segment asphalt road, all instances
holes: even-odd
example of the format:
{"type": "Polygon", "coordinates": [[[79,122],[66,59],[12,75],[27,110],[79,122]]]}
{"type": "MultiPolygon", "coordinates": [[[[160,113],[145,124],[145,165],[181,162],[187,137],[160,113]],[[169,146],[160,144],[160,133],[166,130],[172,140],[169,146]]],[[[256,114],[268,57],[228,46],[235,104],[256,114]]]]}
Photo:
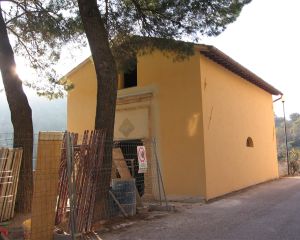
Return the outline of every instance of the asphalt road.
{"type": "Polygon", "coordinates": [[[224,240],[259,240],[264,239],[269,240],[296,239],[300,239],[300,177],[287,178],[259,185],[239,193],[231,195],[217,201],[202,206],[198,204],[190,205],[180,209],[178,213],[171,214],[165,217],[151,221],[141,221],[124,230],[105,234],[100,236],[104,240],[158,240],[162,239],[183,240],[191,240],[195,239],[208,240],[213,240],[217,239],[224,240]]]}

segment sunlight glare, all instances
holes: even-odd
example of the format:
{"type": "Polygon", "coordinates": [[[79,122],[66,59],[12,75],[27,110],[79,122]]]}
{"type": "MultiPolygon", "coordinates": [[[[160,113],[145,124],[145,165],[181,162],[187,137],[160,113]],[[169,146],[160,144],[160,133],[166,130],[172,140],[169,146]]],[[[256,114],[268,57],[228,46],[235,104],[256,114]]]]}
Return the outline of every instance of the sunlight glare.
{"type": "Polygon", "coordinates": [[[23,66],[19,64],[20,65],[17,65],[14,71],[15,71],[16,75],[18,75],[21,81],[27,80],[26,79],[26,66],[23,65],[23,66]]]}
{"type": "Polygon", "coordinates": [[[197,132],[198,125],[200,114],[201,113],[195,113],[195,115],[194,113],[190,119],[189,118],[188,125],[188,135],[191,137],[195,136],[195,135],[197,132]]]}

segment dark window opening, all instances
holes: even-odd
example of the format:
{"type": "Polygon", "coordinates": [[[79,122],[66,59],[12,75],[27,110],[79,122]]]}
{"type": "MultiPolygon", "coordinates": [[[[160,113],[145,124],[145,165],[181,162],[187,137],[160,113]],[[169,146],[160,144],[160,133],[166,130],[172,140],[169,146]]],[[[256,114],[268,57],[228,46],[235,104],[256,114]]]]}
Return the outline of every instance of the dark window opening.
{"type": "Polygon", "coordinates": [[[253,139],[250,137],[247,138],[246,146],[249,147],[254,147],[253,139]]]}
{"type": "Polygon", "coordinates": [[[124,88],[128,88],[137,86],[137,69],[135,66],[135,68],[131,70],[127,70],[124,74],[124,88]]]}

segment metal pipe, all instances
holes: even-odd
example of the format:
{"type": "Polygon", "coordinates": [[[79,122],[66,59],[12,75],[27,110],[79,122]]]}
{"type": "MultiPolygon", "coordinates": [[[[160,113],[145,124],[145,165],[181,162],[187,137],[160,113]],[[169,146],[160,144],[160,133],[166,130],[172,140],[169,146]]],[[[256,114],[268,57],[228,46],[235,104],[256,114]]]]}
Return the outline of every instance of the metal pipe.
{"type": "Polygon", "coordinates": [[[282,101],[283,109],[284,121],[284,125],[285,137],[286,153],[286,158],[287,164],[288,176],[290,173],[290,167],[289,158],[288,143],[287,131],[286,120],[285,107],[285,103],[284,105],[285,101],[283,99],[282,101]]]}
{"type": "Polygon", "coordinates": [[[70,206],[70,226],[71,236],[73,240],[76,240],[76,231],[75,212],[75,202],[74,195],[75,197],[74,185],[75,183],[73,182],[74,180],[72,176],[73,172],[73,163],[74,165],[73,158],[74,155],[73,150],[73,140],[69,132],[67,132],[66,135],[66,144],[67,149],[66,153],[67,161],[67,165],[68,185],[69,196],[70,206]]]}
{"type": "Polygon", "coordinates": [[[155,139],[153,139],[153,150],[155,158],[156,162],[155,160],[156,166],[156,170],[157,180],[159,195],[159,200],[161,206],[162,204],[161,189],[160,180],[159,176],[160,176],[158,168],[158,159],[156,153],[156,148],[155,139]]]}
{"type": "MultiPolygon", "coordinates": [[[[167,208],[168,206],[168,202],[167,200],[164,186],[161,172],[158,158],[157,153],[157,148],[156,141],[155,138],[153,143],[154,147],[154,152],[156,160],[158,176],[159,188],[159,193],[160,191],[160,183],[162,188],[163,193],[166,206],[167,208]]],[[[160,205],[162,205],[161,200],[161,195],[160,198],[160,205]]]]}
{"type": "Polygon", "coordinates": [[[274,103],[282,99],[283,97],[283,95],[280,95],[280,97],[274,100],[273,103],[274,103]]]}

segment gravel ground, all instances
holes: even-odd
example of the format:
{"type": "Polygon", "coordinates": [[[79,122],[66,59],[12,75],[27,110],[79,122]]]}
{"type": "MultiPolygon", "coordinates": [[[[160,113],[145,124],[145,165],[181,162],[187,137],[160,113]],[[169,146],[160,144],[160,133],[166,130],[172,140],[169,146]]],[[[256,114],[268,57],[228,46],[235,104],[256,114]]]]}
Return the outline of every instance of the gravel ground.
{"type": "Polygon", "coordinates": [[[183,240],[191,240],[196,239],[207,240],[219,239],[226,240],[262,240],[300,239],[300,177],[295,177],[291,178],[285,178],[256,186],[241,192],[233,194],[208,204],[203,205],[199,204],[192,204],[181,206],[178,212],[166,215],[160,218],[153,218],[136,222],[130,226],[124,228],[100,235],[102,240],[158,240],[162,239],[183,240]]]}

